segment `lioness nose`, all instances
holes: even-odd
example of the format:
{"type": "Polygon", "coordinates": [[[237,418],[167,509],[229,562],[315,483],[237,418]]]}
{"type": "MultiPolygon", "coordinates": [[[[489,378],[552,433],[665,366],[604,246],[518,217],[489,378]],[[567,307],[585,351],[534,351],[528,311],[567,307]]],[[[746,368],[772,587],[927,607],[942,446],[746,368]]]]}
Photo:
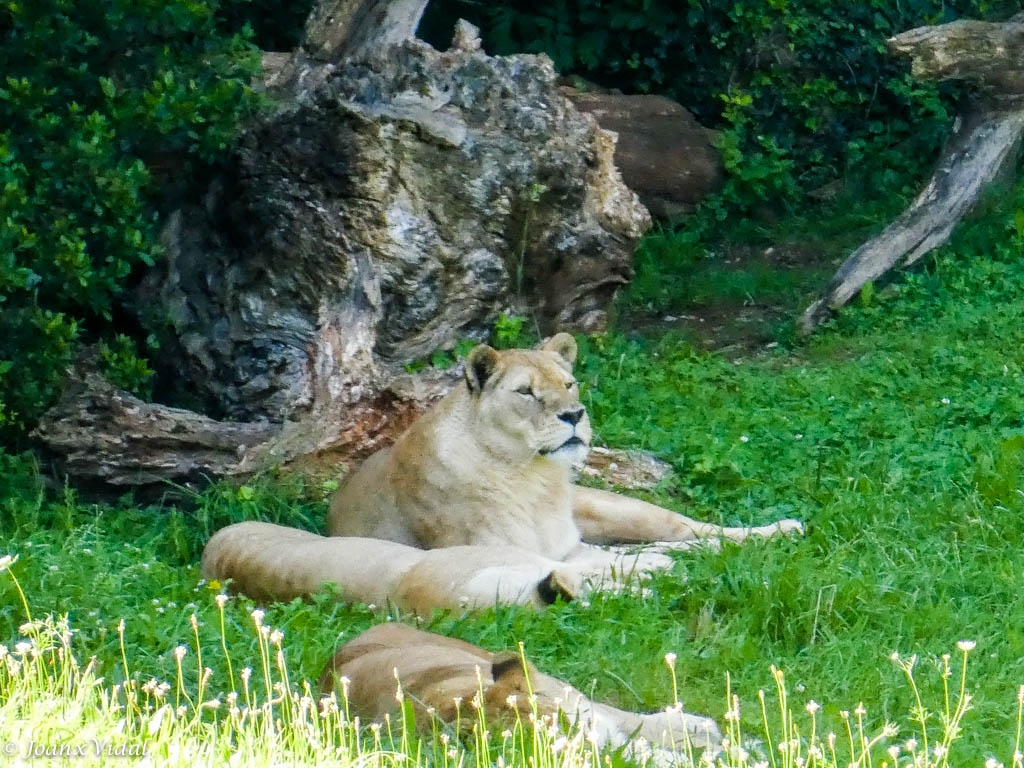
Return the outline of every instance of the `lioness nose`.
{"type": "Polygon", "coordinates": [[[558,414],[558,418],[563,421],[574,426],[577,425],[584,415],[585,413],[585,408],[581,407],[577,409],[564,411],[558,414]]]}

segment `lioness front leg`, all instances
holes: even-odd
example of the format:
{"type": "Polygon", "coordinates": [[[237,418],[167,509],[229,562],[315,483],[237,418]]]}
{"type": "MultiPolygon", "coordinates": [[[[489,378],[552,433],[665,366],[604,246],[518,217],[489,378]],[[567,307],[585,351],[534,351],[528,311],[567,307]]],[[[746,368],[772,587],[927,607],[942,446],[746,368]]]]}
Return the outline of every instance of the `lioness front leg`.
{"type": "Polygon", "coordinates": [[[695,540],[723,538],[739,542],[750,536],[768,536],[802,532],[802,525],[799,521],[787,519],[769,525],[754,527],[725,527],[697,521],[650,503],[598,489],[574,486],[573,516],[584,542],[601,545],[671,541],[686,542],[695,540]]]}

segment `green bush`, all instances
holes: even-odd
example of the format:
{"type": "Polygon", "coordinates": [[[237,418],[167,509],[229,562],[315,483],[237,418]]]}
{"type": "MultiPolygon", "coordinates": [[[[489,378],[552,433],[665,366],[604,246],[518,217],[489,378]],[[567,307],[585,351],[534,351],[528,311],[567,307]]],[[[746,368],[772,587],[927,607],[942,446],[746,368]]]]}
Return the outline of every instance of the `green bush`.
{"type": "Polygon", "coordinates": [[[885,53],[884,39],[906,29],[961,17],[1001,17],[1019,9],[1019,3],[982,0],[860,0],[846,4],[822,0],[552,0],[524,0],[487,4],[471,0],[438,0],[429,6],[422,33],[437,44],[447,43],[453,21],[460,16],[480,26],[488,52],[547,52],[562,73],[576,74],[629,93],[661,93],[677,99],[706,124],[722,129],[721,144],[730,180],[725,199],[734,204],[793,197],[867,165],[871,172],[866,180],[870,187],[899,185],[928,166],[948,128],[953,90],[913,82],[906,66],[885,53]]]}
{"type": "MultiPolygon", "coordinates": [[[[1,0],[0,11],[0,437],[10,439],[25,431],[52,398],[77,344],[113,338],[125,321],[121,299],[137,274],[159,256],[155,238],[159,197],[185,194],[227,150],[241,120],[256,104],[248,83],[259,67],[255,49],[244,36],[218,31],[217,0],[1,0]]],[[[128,360],[130,346],[116,340],[117,368],[141,372],[146,365],[128,360]]]]}

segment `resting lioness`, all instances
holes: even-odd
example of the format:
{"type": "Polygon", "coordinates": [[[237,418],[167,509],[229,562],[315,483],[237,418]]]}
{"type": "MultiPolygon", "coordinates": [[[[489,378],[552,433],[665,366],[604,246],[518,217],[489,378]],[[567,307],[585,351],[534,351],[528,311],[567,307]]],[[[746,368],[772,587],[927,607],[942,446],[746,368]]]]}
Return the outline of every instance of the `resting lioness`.
{"type": "Polygon", "coordinates": [[[482,607],[500,602],[540,607],[558,597],[572,598],[585,588],[621,585],[622,576],[670,567],[673,560],[653,550],[638,555],[593,546],[655,542],[663,549],[682,549],[700,540],[739,539],[801,530],[793,519],[755,528],[730,528],[699,522],[646,502],[571,484],[571,466],[585,458],[591,438],[589,421],[571,372],[577,350],[574,338],[562,332],[536,350],[497,351],[481,344],[467,356],[465,381],[399,437],[394,445],[373,455],[348,480],[332,500],[327,524],[332,538],[255,522],[235,524],[217,533],[203,552],[202,571],[207,578],[234,580],[235,587],[255,597],[284,600],[317,591],[323,584],[333,582],[344,599],[381,605],[385,599],[424,615],[434,608],[482,607]]]}
{"type": "Polygon", "coordinates": [[[578,348],[571,334],[559,333],[536,350],[497,351],[486,345],[475,346],[465,361],[465,385],[456,388],[398,438],[395,444],[371,456],[336,493],[329,508],[328,527],[331,535],[381,538],[425,549],[463,545],[515,546],[559,561],[577,556],[584,544],[621,544],[647,542],[691,542],[696,539],[721,537],[738,541],[750,536],[801,531],[800,523],[791,519],[756,528],[730,528],[699,522],[654,505],[605,491],[572,485],[571,465],[586,458],[592,434],[572,371],[578,348]]]}
{"type": "Polygon", "coordinates": [[[497,603],[543,608],[559,599],[570,600],[591,589],[624,584],[632,575],[671,566],[672,560],[658,553],[621,553],[615,560],[582,558],[563,563],[517,547],[469,546],[424,550],[385,540],[354,537],[323,537],[306,531],[263,522],[250,521],[231,525],[217,532],[204,549],[201,568],[206,579],[231,579],[233,588],[257,600],[288,601],[318,592],[326,582],[336,585],[340,599],[380,606],[390,605],[426,617],[435,609],[474,609],[492,607],[497,603]]]}
{"type": "Polygon", "coordinates": [[[695,751],[705,747],[717,748],[722,737],[716,724],[710,718],[689,714],[676,707],[654,714],[638,714],[592,701],[578,690],[557,679],[537,671],[516,652],[492,653],[468,643],[417,630],[402,624],[390,623],[373,627],[345,644],[327,665],[320,680],[321,691],[341,693],[342,684],[351,715],[367,720],[381,720],[386,714],[394,718],[399,714],[396,677],[401,684],[403,699],[412,703],[418,725],[429,731],[435,716],[445,723],[472,727],[477,720],[470,703],[481,693],[487,721],[498,730],[513,726],[517,718],[528,724],[534,705],[539,716],[563,714],[592,734],[596,745],[618,747],[639,736],[656,747],[683,751],[691,744],[695,751]]]}

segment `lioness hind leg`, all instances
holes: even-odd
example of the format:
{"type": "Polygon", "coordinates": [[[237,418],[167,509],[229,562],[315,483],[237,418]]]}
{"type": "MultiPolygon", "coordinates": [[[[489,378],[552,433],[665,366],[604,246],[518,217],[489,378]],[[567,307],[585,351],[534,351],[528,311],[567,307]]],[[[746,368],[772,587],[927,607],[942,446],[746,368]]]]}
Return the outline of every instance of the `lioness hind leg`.
{"type": "Polygon", "coordinates": [[[741,541],[751,536],[768,536],[803,533],[803,526],[799,521],[788,519],[764,526],[752,527],[725,527],[698,521],[644,501],[601,490],[576,486],[574,490],[573,516],[585,542],[593,544],[620,544],[650,542],[688,542],[698,540],[728,539],[734,541],[741,541]]]}

